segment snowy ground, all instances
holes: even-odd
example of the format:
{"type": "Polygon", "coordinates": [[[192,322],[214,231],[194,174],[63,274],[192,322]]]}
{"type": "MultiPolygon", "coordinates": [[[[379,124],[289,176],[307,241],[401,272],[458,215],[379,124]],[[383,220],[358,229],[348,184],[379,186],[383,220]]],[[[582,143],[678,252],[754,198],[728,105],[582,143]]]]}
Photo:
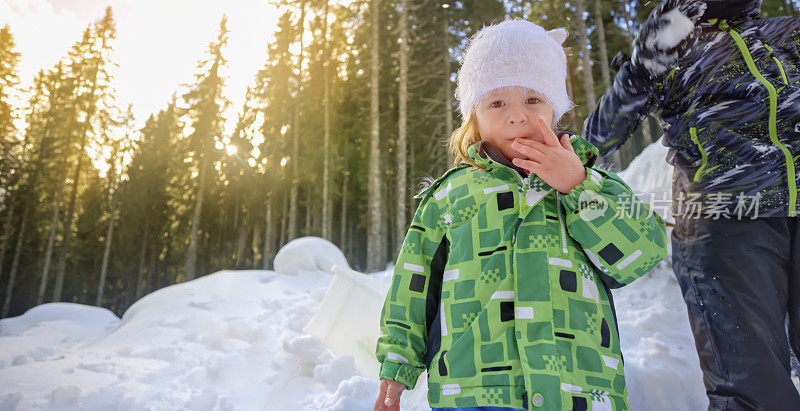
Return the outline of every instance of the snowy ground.
{"type": "MultiPolygon", "coordinates": [[[[224,271],[156,291],[131,306],[121,319],[106,309],[77,304],[51,303],[32,308],[22,316],[0,320],[0,410],[58,409],[125,410],[151,409],[224,410],[371,410],[379,386],[374,374],[352,355],[336,355],[342,351],[341,333],[305,329],[322,304],[333,304],[326,292],[334,277],[330,265],[348,266],[340,251],[326,241],[307,238],[288,244],[275,260],[276,271],[224,271]]],[[[631,410],[703,409],[707,407],[699,366],[680,291],[668,260],[664,261],[645,277],[614,292],[625,361],[631,410]]],[[[647,183],[649,192],[668,185],[672,170],[665,169],[663,146],[657,143],[646,150],[632,167],[651,173],[651,180],[629,169],[631,185],[647,183]]],[[[362,283],[361,297],[349,299],[372,307],[388,289],[393,266],[362,283]]],[[[404,393],[400,402],[403,410],[428,410],[423,379],[415,390],[404,393]]],[[[371,309],[361,319],[368,338],[378,328],[371,309]]],[[[324,305],[319,318],[329,309],[324,305]]]]}

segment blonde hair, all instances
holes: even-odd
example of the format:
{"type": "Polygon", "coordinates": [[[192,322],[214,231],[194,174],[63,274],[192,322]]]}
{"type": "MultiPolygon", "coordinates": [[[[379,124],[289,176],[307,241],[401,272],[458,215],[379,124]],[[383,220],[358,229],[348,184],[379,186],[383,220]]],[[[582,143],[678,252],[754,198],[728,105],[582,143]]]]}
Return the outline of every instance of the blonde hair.
{"type": "Polygon", "coordinates": [[[470,145],[480,141],[481,137],[478,128],[478,124],[476,114],[473,107],[467,120],[461,124],[458,128],[453,131],[448,141],[448,151],[453,157],[453,166],[456,166],[463,161],[473,166],[483,169],[486,169],[474,163],[467,155],[467,151],[470,145]]]}

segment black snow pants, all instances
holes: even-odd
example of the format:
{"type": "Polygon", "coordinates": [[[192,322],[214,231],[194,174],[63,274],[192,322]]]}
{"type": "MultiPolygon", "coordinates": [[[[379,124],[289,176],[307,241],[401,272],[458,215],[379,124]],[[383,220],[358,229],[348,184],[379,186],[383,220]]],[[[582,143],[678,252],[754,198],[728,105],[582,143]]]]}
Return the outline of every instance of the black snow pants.
{"type": "Polygon", "coordinates": [[[778,217],[747,219],[714,219],[678,217],[671,236],[674,270],[685,300],[709,400],[709,410],[800,410],[800,397],[790,378],[790,348],[800,359],[800,247],[800,217],[778,217]],[[789,318],[788,337],[786,331],[786,314],[789,318]]]}

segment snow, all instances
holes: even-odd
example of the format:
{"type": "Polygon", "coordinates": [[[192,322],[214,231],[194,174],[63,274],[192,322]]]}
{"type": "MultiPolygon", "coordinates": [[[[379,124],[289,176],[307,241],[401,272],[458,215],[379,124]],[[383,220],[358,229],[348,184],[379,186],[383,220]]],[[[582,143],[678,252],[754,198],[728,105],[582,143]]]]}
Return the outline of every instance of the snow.
{"type": "Polygon", "coordinates": [[[295,274],[301,271],[319,271],[330,272],[333,265],[337,264],[345,267],[349,267],[346,258],[336,245],[329,241],[318,237],[300,237],[289,242],[281,248],[273,260],[273,264],[276,271],[288,274],[295,274]]]}
{"type": "Polygon", "coordinates": [[[671,264],[665,259],[651,273],[627,286],[613,291],[618,317],[622,351],[625,361],[625,369],[631,410],[706,409],[708,404],[697,355],[680,289],[671,270],[671,264]]]}
{"type": "MultiPolygon", "coordinates": [[[[127,410],[371,410],[379,388],[373,342],[378,334],[378,311],[391,282],[393,265],[378,273],[364,274],[350,270],[340,250],[325,240],[308,237],[289,242],[276,256],[275,271],[223,271],[153,292],[132,305],[120,319],[105,309],[80,304],[56,303],[40,305],[17,317],[0,320],[0,410],[56,409],[127,410]]],[[[632,410],[706,409],[707,402],[684,303],[667,258],[643,278],[614,292],[632,410]]],[[[646,149],[621,175],[637,191],[668,192],[672,171],[664,159],[666,148],[657,142],[646,149]]],[[[425,373],[414,388],[401,396],[402,410],[428,410],[425,373]]]]}
{"type": "Polygon", "coordinates": [[[654,49],[656,45],[660,50],[670,49],[676,46],[682,41],[687,38],[690,33],[694,30],[695,23],[685,15],[677,8],[676,8],[662,15],[662,21],[669,22],[658,29],[656,35],[648,37],[646,45],[648,49],[654,49]]]}

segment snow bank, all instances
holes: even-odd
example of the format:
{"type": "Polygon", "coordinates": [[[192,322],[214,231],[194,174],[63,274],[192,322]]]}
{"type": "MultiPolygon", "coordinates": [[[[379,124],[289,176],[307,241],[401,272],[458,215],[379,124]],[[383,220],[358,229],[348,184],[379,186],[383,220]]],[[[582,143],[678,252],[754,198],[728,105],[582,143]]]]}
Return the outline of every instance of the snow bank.
{"type": "Polygon", "coordinates": [[[45,327],[62,326],[69,329],[82,328],[82,333],[105,332],[109,328],[117,325],[119,318],[109,310],[104,308],[66,303],[47,303],[32,308],[22,315],[4,320],[0,329],[0,336],[21,336],[31,329],[38,327],[45,327]]]}
{"type": "Polygon", "coordinates": [[[224,271],[186,283],[164,288],[145,297],[132,306],[121,319],[97,314],[97,308],[65,303],[53,305],[63,313],[47,313],[49,320],[38,313],[48,306],[38,307],[19,317],[0,320],[0,329],[5,330],[0,337],[0,409],[91,409],[96,410],[181,409],[247,410],[252,409],[302,409],[327,392],[335,392],[341,382],[357,374],[351,359],[335,357],[318,341],[302,333],[302,329],[312,317],[331,279],[331,273],[303,271],[292,277],[269,271],[224,271]]]}

